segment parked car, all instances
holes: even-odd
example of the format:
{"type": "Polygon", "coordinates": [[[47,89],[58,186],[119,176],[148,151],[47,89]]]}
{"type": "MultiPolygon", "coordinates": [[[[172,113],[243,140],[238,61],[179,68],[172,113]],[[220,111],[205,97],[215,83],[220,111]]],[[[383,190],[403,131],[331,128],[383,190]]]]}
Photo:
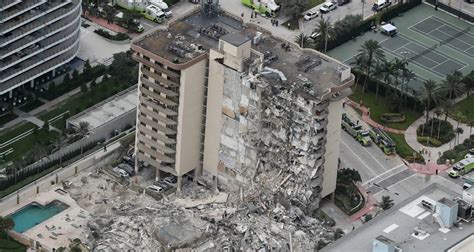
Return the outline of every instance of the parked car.
{"type": "Polygon", "coordinates": [[[463,190],[464,190],[468,189],[472,187],[472,185],[468,183],[464,183],[463,186],[463,190]]]}
{"type": "Polygon", "coordinates": [[[337,0],[337,5],[340,6],[344,5],[351,2],[351,0],[337,0]]]}
{"type": "Polygon", "coordinates": [[[135,159],[129,156],[124,156],[123,159],[124,162],[132,166],[136,165],[135,164],[135,159]]]}
{"type": "Polygon", "coordinates": [[[387,7],[391,5],[391,4],[390,0],[375,0],[375,2],[372,7],[372,10],[375,11],[380,11],[387,7]]]}
{"type": "Polygon", "coordinates": [[[122,163],[118,165],[118,169],[119,168],[125,171],[130,175],[128,176],[133,176],[135,175],[135,171],[133,167],[128,164],[124,163],[122,163]]]}
{"type": "Polygon", "coordinates": [[[304,15],[304,20],[308,21],[313,19],[319,16],[319,12],[315,10],[314,11],[310,11],[304,15]]]}
{"type": "Polygon", "coordinates": [[[168,184],[164,182],[162,181],[164,180],[159,180],[161,181],[156,181],[152,184],[159,187],[160,187],[164,190],[167,190],[172,187],[168,184]]]}
{"type": "Polygon", "coordinates": [[[152,186],[147,186],[149,187],[145,188],[151,191],[158,192],[158,193],[164,191],[164,188],[161,187],[156,185],[150,185],[152,186]]]}
{"type": "Polygon", "coordinates": [[[131,176],[128,174],[129,173],[123,170],[118,167],[115,167],[114,169],[113,167],[113,171],[119,175],[119,176],[124,178],[128,178],[131,176]]]}
{"type": "Polygon", "coordinates": [[[323,13],[328,13],[333,10],[337,8],[337,5],[335,3],[331,2],[326,2],[326,4],[325,2],[321,8],[320,6],[320,12],[323,13]]]}
{"type": "Polygon", "coordinates": [[[164,184],[165,183],[172,186],[175,186],[177,182],[177,178],[174,176],[169,176],[163,179],[164,184]]]}

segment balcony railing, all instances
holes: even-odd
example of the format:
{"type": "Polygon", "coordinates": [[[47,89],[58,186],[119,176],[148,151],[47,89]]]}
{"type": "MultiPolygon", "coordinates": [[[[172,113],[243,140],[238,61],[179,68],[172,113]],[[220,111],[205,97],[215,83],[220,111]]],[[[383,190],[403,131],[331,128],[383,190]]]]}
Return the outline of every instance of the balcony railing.
{"type": "Polygon", "coordinates": [[[62,20],[57,22],[42,29],[24,37],[23,39],[16,41],[16,43],[11,43],[7,46],[0,48],[0,59],[3,59],[17,52],[49,37],[70,27],[78,27],[80,24],[80,15],[72,15],[62,20]]]}
{"type": "Polygon", "coordinates": [[[4,71],[10,67],[11,67],[37,55],[59,44],[75,36],[76,39],[79,39],[79,26],[75,26],[63,31],[44,40],[39,43],[38,47],[32,47],[25,49],[21,51],[22,55],[19,57],[17,53],[3,60],[0,64],[0,71],[4,71]]]}
{"type": "Polygon", "coordinates": [[[27,1],[24,1],[20,4],[16,5],[15,8],[10,8],[9,10],[3,11],[0,15],[0,24],[5,22],[22,14],[47,2],[46,0],[31,0],[27,1]]]}
{"type": "Polygon", "coordinates": [[[140,92],[157,101],[168,106],[178,106],[178,103],[175,102],[162,96],[159,94],[149,90],[150,89],[147,89],[142,86],[141,88],[140,86],[140,92]]]}
{"type": "Polygon", "coordinates": [[[147,145],[152,146],[161,152],[167,154],[175,154],[176,152],[176,150],[168,147],[157,142],[153,140],[142,135],[138,135],[138,139],[143,142],[147,145]]]}
{"type": "Polygon", "coordinates": [[[160,132],[166,135],[176,135],[177,133],[176,131],[167,127],[160,125],[159,123],[145,117],[141,115],[139,115],[138,119],[139,121],[151,126],[155,128],[160,132]]]}
{"type": "Polygon", "coordinates": [[[20,75],[5,82],[0,82],[0,94],[3,94],[45,73],[54,69],[63,64],[72,60],[76,56],[79,49],[79,44],[76,44],[75,46],[66,52],[55,58],[45,62],[39,65],[32,69],[25,72],[20,75]]]}
{"type": "Polygon", "coordinates": [[[139,111],[144,114],[150,116],[158,120],[158,121],[167,125],[176,125],[177,123],[177,122],[162,115],[150,109],[146,108],[143,108],[139,111]]]}
{"type": "Polygon", "coordinates": [[[3,82],[7,81],[12,78],[21,74],[24,72],[29,70],[49,60],[54,58],[67,51],[75,46],[79,44],[79,34],[77,34],[63,43],[55,46],[31,58],[26,60],[21,63],[16,65],[17,67],[8,69],[0,73],[0,81],[3,82]]]}
{"type": "Polygon", "coordinates": [[[37,14],[39,15],[38,19],[31,23],[20,27],[22,25],[15,25],[15,27],[11,27],[7,28],[2,26],[0,31],[0,35],[4,35],[11,32],[11,35],[6,36],[0,40],[0,47],[5,46],[21,38],[30,34],[35,31],[62,19],[67,16],[72,15],[76,16],[81,14],[80,13],[81,6],[78,2],[78,0],[72,0],[76,4],[71,5],[66,8],[62,8],[54,11],[48,15],[45,13],[37,14]]]}
{"type": "Polygon", "coordinates": [[[158,91],[166,95],[171,97],[175,97],[179,96],[179,94],[158,84],[149,80],[145,78],[141,77],[141,79],[142,83],[153,88],[153,89],[158,91]]]}
{"type": "MultiPolygon", "coordinates": [[[[53,0],[55,1],[50,1],[46,4],[39,7],[39,10],[32,10],[17,17],[16,19],[8,21],[2,24],[1,31],[2,35],[29,23],[47,15],[48,14],[57,10],[61,11],[59,9],[71,3],[71,0],[53,0]]],[[[77,2],[77,5],[79,0],[72,0],[77,2]]],[[[69,7],[72,8],[76,6],[74,5],[69,7]]],[[[66,8],[66,11],[70,8],[66,8]]]]}
{"type": "Polygon", "coordinates": [[[159,160],[168,163],[174,163],[175,161],[174,159],[163,154],[157,150],[154,150],[145,145],[141,143],[138,143],[138,149],[143,151],[143,152],[147,153],[152,156],[156,157],[159,160]]]}
{"type": "Polygon", "coordinates": [[[150,129],[142,125],[139,125],[139,131],[142,132],[147,135],[152,136],[156,138],[160,141],[167,144],[176,144],[176,140],[172,139],[162,135],[157,132],[150,129]]]}
{"type": "Polygon", "coordinates": [[[3,11],[16,5],[21,3],[23,1],[19,0],[4,0],[0,1],[0,11],[3,11]]]}
{"type": "Polygon", "coordinates": [[[164,105],[162,105],[152,100],[150,99],[152,98],[146,98],[142,96],[140,96],[140,102],[144,105],[149,106],[159,111],[164,113],[169,116],[176,116],[177,114],[178,113],[170,109],[164,107],[164,105]]]}

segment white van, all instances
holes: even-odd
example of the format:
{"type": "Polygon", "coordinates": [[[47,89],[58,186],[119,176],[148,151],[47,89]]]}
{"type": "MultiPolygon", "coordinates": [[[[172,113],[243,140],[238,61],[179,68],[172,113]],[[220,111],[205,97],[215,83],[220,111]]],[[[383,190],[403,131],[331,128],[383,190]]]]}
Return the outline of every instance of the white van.
{"type": "Polygon", "coordinates": [[[156,6],[161,9],[164,13],[166,17],[168,17],[172,16],[172,11],[170,10],[168,5],[164,2],[160,0],[151,0],[149,1],[152,5],[156,6]]]}
{"type": "Polygon", "coordinates": [[[374,0],[374,5],[373,3],[372,10],[375,11],[380,11],[387,7],[391,5],[391,4],[390,0],[374,0]]]}

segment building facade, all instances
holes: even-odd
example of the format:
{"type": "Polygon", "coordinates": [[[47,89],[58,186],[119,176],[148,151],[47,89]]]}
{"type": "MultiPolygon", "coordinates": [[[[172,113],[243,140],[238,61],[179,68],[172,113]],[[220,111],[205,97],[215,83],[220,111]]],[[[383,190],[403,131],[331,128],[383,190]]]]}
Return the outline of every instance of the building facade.
{"type": "Polygon", "coordinates": [[[342,99],[349,91],[354,79],[349,67],[313,50],[307,50],[280,40],[254,26],[244,26],[240,20],[224,15],[213,17],[193,14],[170,25],[168,29],[151,31],[133,41],[134,58],[140,63],[139,102],[137,116],[137,130],[136,153],[138,160],[146,162],[157,170],[157,178],[167,174],[178,176],[178,189],[183,175],[190,172],[211,175],[216,182],[238,186],[256,182],[285,194],[292,195],[308,208],[314,208],[308,204],[319,204],[319,199],[335,191],[338,160],[342,99]]]}
{"type": "Polygon", "coordinates": [[[13,90],[26,84],[34,85],[34,79],[50,71],[54,77],[54,70],[70,61],[77,55],[79,48],[79,40],[81,7],[80,0],[1,0],[0,6],[0,95],[10,92],[10,98],[13,90]]]}

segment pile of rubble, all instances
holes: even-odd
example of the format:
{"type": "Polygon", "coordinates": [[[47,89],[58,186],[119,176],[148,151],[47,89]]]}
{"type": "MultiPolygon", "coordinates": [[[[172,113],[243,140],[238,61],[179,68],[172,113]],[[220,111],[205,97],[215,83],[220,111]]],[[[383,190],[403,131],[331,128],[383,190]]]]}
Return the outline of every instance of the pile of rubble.
{"type": "Polygon", "coordinates": [[[330,241],[333,236],[332,228],[324,227],[321,222],[305,214],[298,208],[276,197],[271,197],[272,193],[260,190],[255,187],[237,192],[220,192],[211,190],[211,181],[208,187],[190,183],[184,183],[182,192],[178,195],[173,194],[166,196],[159,202],[144,194],[132,193],[125,196],[116,189],[118,197],[109,197],[107,204],[111,207],[106,211],[93,214],[86,227],[88,232],[87,245],[94,251],[154,251],[192,248],[198,251],[235,250],[288,250],[291,246],[295,251],[308,250],[313,250],[319,240],[330,241]]]}

